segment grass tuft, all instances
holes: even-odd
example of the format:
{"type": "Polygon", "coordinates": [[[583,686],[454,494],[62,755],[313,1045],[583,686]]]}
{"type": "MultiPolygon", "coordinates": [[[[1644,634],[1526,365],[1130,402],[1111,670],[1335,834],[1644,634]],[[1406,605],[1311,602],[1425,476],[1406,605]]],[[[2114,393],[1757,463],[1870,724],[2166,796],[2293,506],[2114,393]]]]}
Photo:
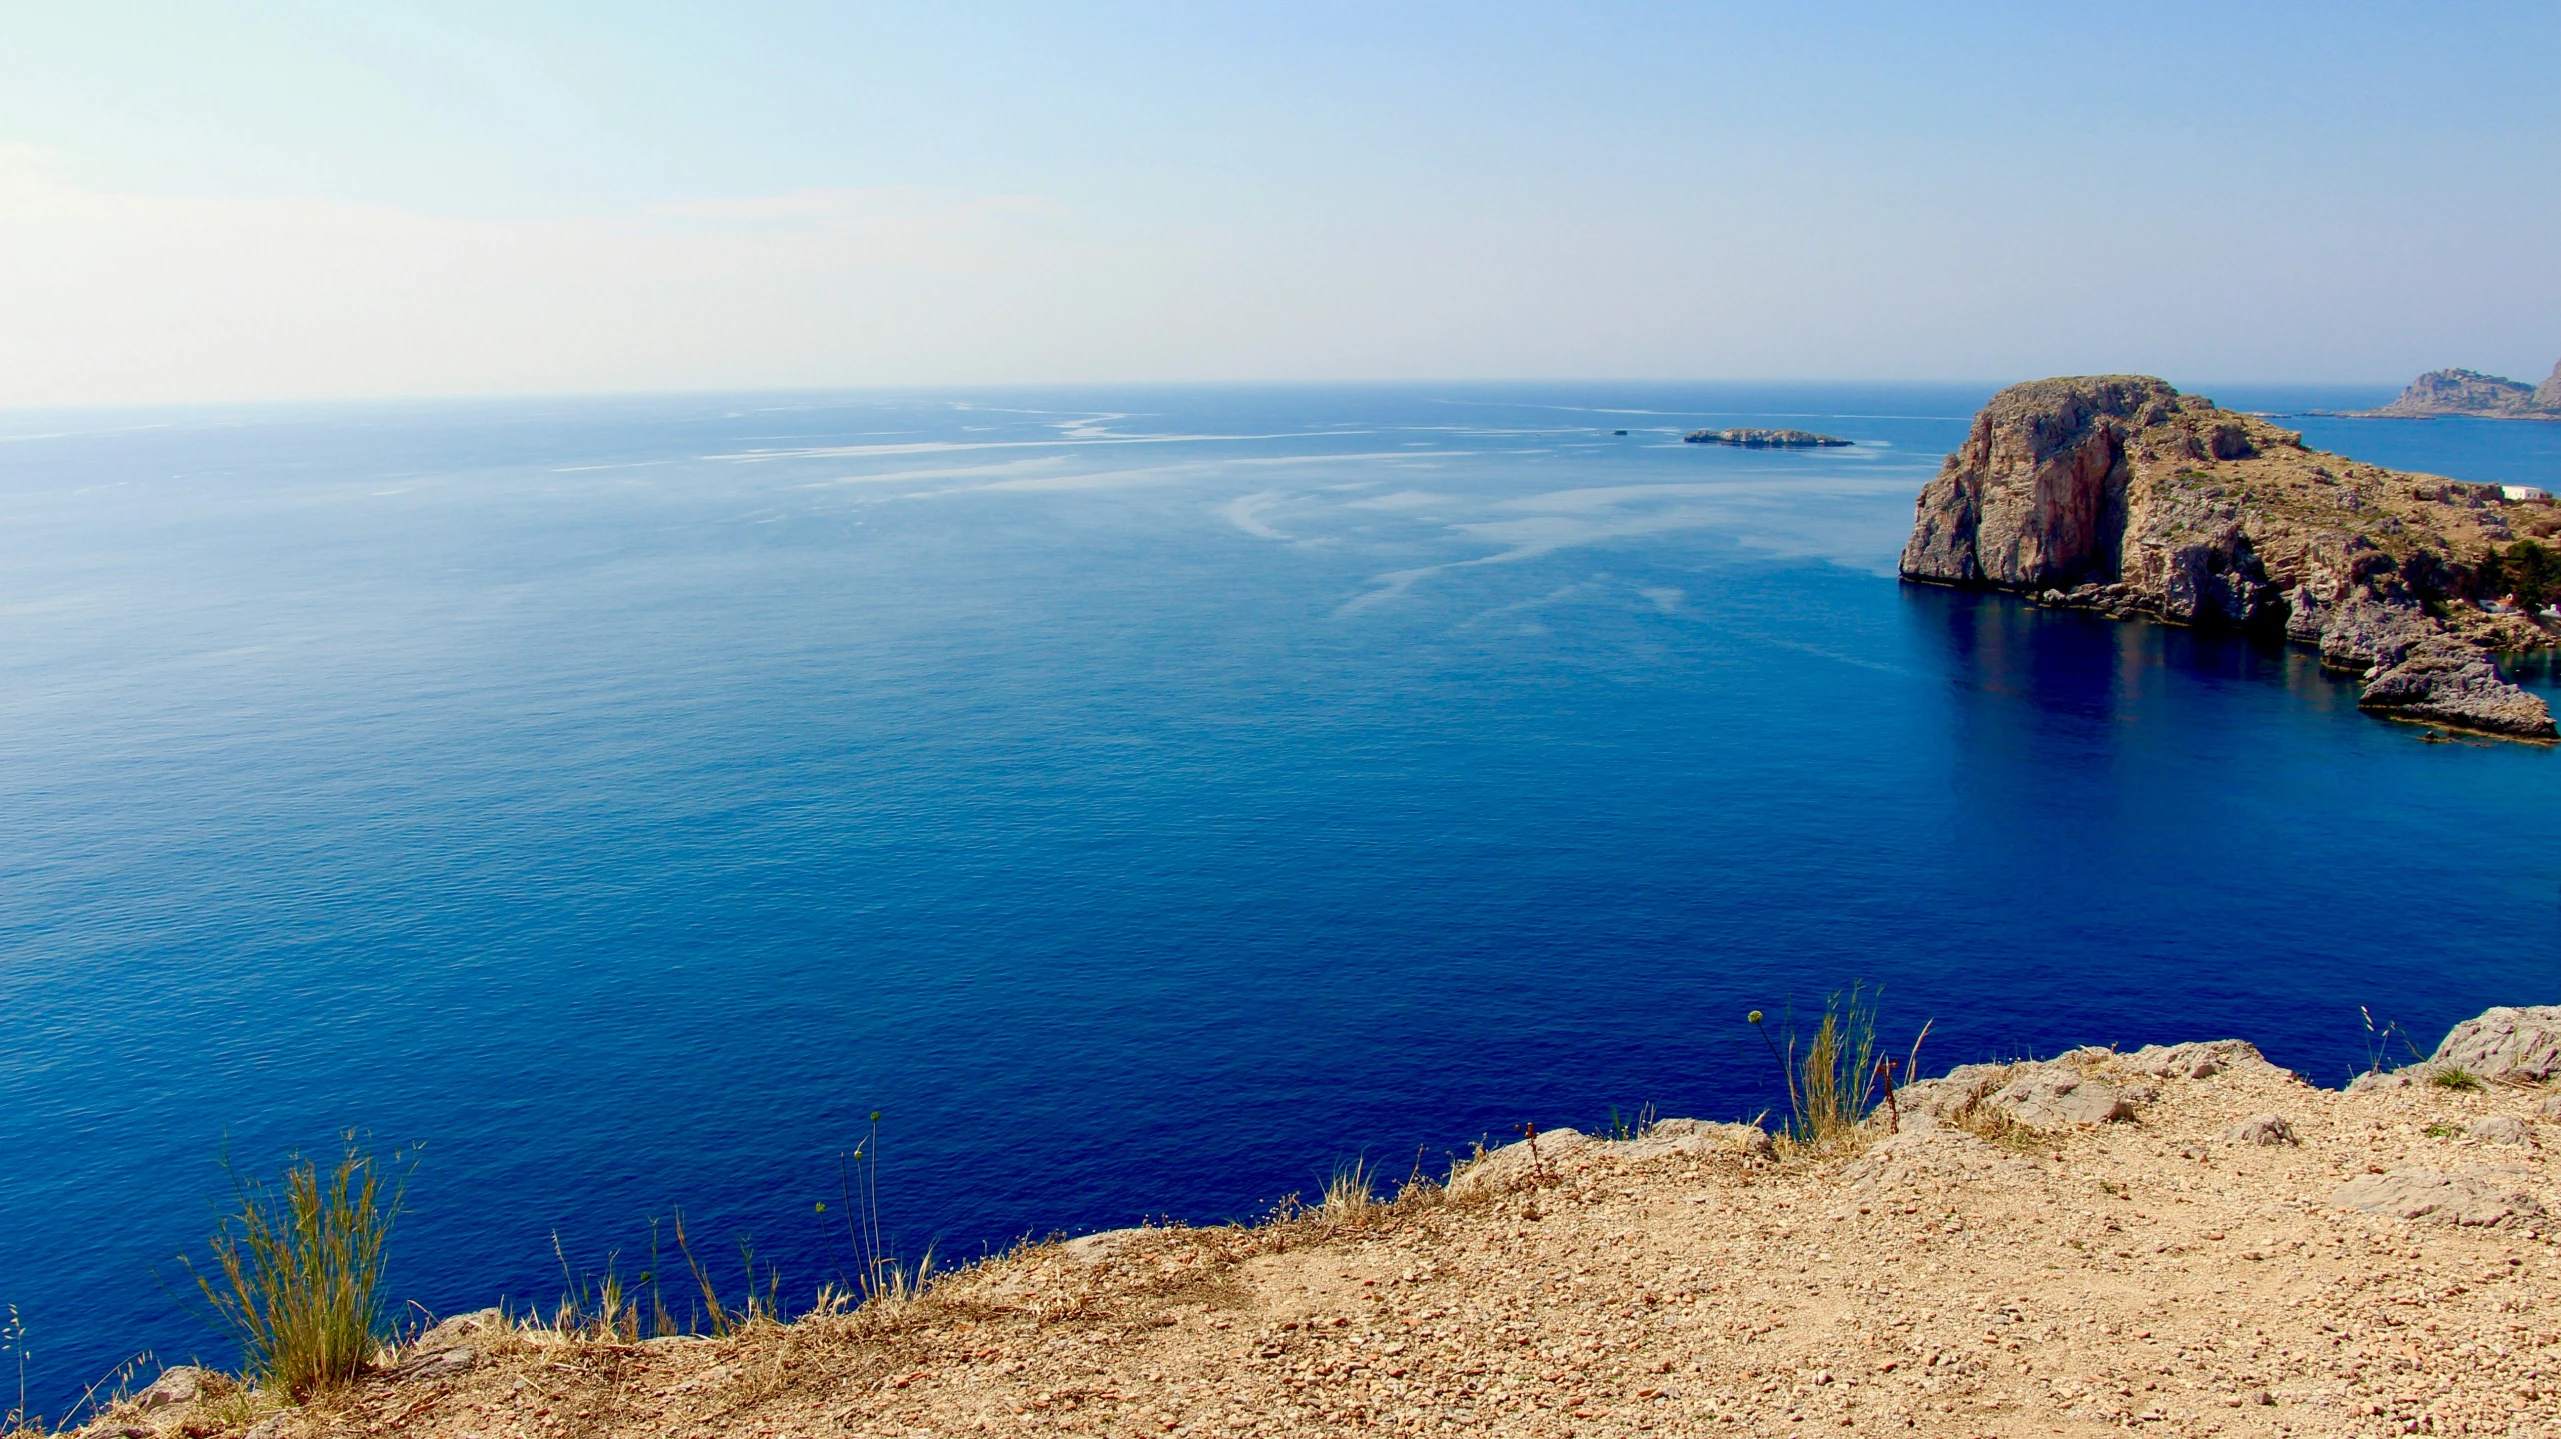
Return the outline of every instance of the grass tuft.
{"type": "Polygon", "coordinates": [[[1365,1161],[1355,1161],[1349,1165],[1336,1168],[1313,1215],[1326,1224],[1345,1227],[1362,1225],[1376,1218],[1382,1206],[1376,1194],[1376,1170],[1365,1161]]]}
{"type": "Polygon", "coordinates": [[[2429,1084],[2441,1088],[2459,1091],[2477,1091],[2483,1088],[2482,1082],[2475,1076],[2460,1067],[2448,1066],[2434,1070],[2429,1077],[2429,1084]]]}
{"type": "Polygon", "coordinates": [[[383,1297],[381,1285],[388,1241],[415,1159],[386,1190],[383,1169],[348,1131],[339,1160],[324,1174],[317,1161],[294,1157],[277,1185],[243,1176],[225,1161],[234,1188],[234,1206],[210,1241],[211,1272],[181,1256],[218,1326],[231,1332],[240,1345],[247,1374],[299,1401],[354,1381],[380,1345],[383,1297]]]}
{"type": "MultiPolygon", "coordinates": [[[[1789,1016],[1784,1054],[1765,1026],[1762,1011],[1750,1011],[1746,1020],[1761,1032],[1787,1083],[1792,1117],[1784,1137],[1803,1150],[1828,1150],[1859,1141],[1865,1120],[1891,1095],[1897,1063],[1877,1051],[1877,994],[1856,981],[1848,990],[1833,993],[1812,1036],[1800,1042],[1789,1016]]],[[[1901,1067],[1907,1078],[1916,1066],[1920,1041],[1916,1039],[1911,1060],[1901,1067]]]]}

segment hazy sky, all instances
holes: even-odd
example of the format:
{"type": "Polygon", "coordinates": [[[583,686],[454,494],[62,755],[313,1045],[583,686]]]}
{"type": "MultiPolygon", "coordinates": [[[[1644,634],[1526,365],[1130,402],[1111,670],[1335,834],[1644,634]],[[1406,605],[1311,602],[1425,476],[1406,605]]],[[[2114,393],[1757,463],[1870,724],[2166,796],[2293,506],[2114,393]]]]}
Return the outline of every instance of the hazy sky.
{"type": "Polygon", "coordinates": [[[1007,5],[127,3],[0,3],[0,405],[283,397],[1034,381],[1634,376],[2002,379],[2123,368],[2201,380],[2389,380],[2452,364],[2541,379],[2561,352],[2561,4],[2079,5],[1007,5]]]}

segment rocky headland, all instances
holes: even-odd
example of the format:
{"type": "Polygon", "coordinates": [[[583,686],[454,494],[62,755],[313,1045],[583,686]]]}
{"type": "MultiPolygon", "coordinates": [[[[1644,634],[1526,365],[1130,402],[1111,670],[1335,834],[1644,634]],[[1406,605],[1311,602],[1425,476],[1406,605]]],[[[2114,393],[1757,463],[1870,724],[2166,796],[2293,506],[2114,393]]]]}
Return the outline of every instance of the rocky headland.
{"type": "Polygon", "coordinates": [[[2556,364],[2553,374],[2538,386],[2470,370],[2450,369],[2428,372],[2411,383],[2391,404],[2361,414],[2368,417],[2423,418],[2450,416],[2516,419],[2561,419],[2561,364],[2556,364]]]}
{"type": "Polygon", "coordinates": [[[1854,441],[1803,430],[1738,427],[1718,430],[1705,428],[1684,435],[1685,443],[1724,445],[1751,448],[1808,448],[1853,446],[1854,441]]]}
{"type": "Polygon", "coordinates": [[[2555,725],[2545,703],[2498,674],[2492,652],[2551,646],[2555,637],[2535,615],[2502,612],[2493,557],[2519,537],[2561,532],[2561,512],[2548,501],[2506,502],[2500,487],[2395,471],[2305,447],[2300,435],[2140,375],[2041,380],[2004,389],[1976,416],[1967,440],[1922,492],[1899,570],[1906,580],[2005,589],[2050,605],[2177,623],[2257,630],[2318,649],[2324,664],[2360,677],[2364,707],[2389,716],[2513,738],[2552,739],[2555,725]]]}
{"type": "Polygon", "coordinates": [[[902,1296],[708,1337],[644,1338],[606,1326],[570,1329],[482,1311],[416,1331],[356,1387],[294,1409],[200,1369],[173,1370],[87,1427],[92,1436],[386,1436],[1112,1435],[1127,1436],[1811,1434],[2312,1436],[2561,1435],[2561,1007],[2495,1010],[2457,1027],[2426,1062],[2318,1089],[2238,1040],[2070,1052],[2046,1061],[1968,1065],[1909,1087],[1851,1135],[1803,1146],[1750,1125],[1662,1121],[1629,1138],[1543,1130],[1390,1198],[1346,1200],[1250,1226],[1144,1228],[1028,1245],[902,1296]]]}

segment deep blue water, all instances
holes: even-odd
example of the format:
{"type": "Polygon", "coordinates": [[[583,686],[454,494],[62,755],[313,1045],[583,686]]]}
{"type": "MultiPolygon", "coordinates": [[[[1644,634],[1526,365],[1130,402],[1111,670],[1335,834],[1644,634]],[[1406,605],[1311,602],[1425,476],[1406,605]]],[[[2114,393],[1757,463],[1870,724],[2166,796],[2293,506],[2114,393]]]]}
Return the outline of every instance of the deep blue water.
{"type": "MultiPolygon", "coordinates": [[[[883,1204],[902,1250],[964,1257],[1027,1233],[1252,1215],[1362,1153],[1394,1170],[1524,1122],[1594,1124],[1618,1108],[1745,1117],[1784,1097],[1743,1012],[1880,982],[1897,1042],[1933,1017],[1932,1065],[2078,1045],[2242,1035],[2327,1084],[2366,1061],[2360,1004],[2420,1036],[2492,1003],[2561,999],[2561,754],[2518,745],[2423,745],[2297,652],[1894,583],[1912,497],[1988,391],[1954,387],[1579,385],[736,397],[0,416],[0,1302],[19,1306],[48,1413],[132,1350],[229,1357],[152,1278],[211,1227],[222,1150],[258,1171],[349,1126],[427,1147],[396,1249],[395,1293],[439,1311],[558,1295],[552,1234],[581,1268],[634,1257],[675,1205],[714,1242],[749,1233],[796,1300],[838,1271],[836,1157],[884,1110],[883,1204]],[[1861,440],[1851,452],[1759,455],[1676,443],[1708,422],[1804,424],[1861,440]]],[[[2561,426],[2307,420],[2313,442],[2391,464],[2561,488],[2561,426]]],[[[2227,403],[2289,410],[2383,395],[2207,389],[2227,403]]]]}

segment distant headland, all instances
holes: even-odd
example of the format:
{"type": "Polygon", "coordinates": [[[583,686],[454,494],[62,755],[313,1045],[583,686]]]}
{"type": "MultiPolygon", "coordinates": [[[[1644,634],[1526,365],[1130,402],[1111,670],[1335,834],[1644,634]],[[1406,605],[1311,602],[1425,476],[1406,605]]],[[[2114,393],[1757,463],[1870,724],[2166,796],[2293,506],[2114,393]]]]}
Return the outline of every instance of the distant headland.
{"type": "Polygon", "coordinates": [[[2553,373],[2538,386],[2466,369],[2442,369],[2419,376],[2392,403],[2371,411],[2355,412],[2357,417],[2404,418],[2463,417],[2561,420],[2561,364],[2556,364],[2553,373]]]}
{"type": "Polygon", "coordinates": [[[1854,441],[1797,429],[1744,428],[1704,429],[1685,434],[1684,442],[1696,444],[1716,444],[1752,448],[1807,448],[1852,446],[1854,441]]]}
{"type": "Polygon", "coordinates": [[[2047,605],[2186,624],[2261,630],[2319,650],[2323,663],[2363,680],[2362,707],[2392,717],[2517,738],[2552,739],[2556,729],[2544,701],[2500,676],[2489,653],[2551,647],[2556,638],[2543,622],[2555,553],[2538,542],[2561,532],[2561,509],[2539,493],[2389,470],[2305,447],[2300,435],[2141,375],[2046,379],[2003,389],[1975,417],[1967,440],[1923,491],[1899,571],[1907,580],[2008,589],[2047,605]]]}

